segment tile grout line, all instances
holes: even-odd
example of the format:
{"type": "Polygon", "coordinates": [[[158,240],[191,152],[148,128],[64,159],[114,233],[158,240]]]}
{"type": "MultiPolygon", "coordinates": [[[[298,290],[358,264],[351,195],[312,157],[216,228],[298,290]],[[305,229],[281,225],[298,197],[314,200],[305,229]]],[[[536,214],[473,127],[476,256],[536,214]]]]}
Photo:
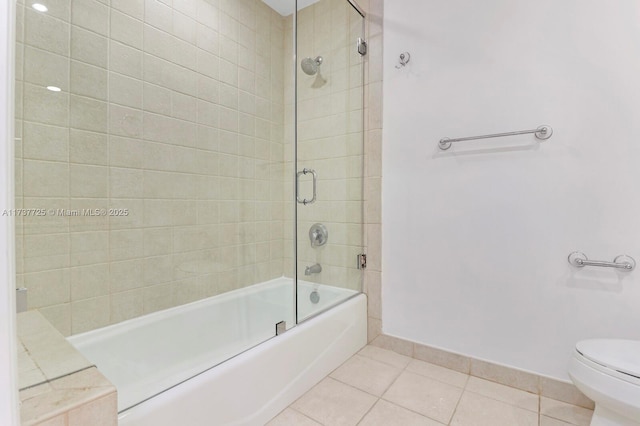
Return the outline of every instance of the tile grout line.
{"type": "Polygon", "coordinates": [[[451,416],[446,424],[450,426],[456,414],[461,401],[464,395],[464,394],[467,390],[466,388],[469,382],[471,376],[468,373],[467,378],[467,379],[460,395],[452,413],[451,416]]]}
{"type": "MultiPolygon", "coordinates": [[[[444,384],[452,386],[457,387],[448,383],[442,382],[433,378],[416,373],[407,370],[408,366],[411,364],[411,360],[403,367],[398,375],[378,398],[376,402],[367,413],[368,414],[375,405],[381,400],[388,403],[392,405],[408,411],[420,416],[434,421],[439,422],[439,421],[423,414],[406,407],[399,405],[394,402],[385,399],[384,395],[398,379],[402,374],[403,372],[407,372],[422,377],[428,378],[438,382],[444,384]]],[[[371,360],[377,361],[383,364],[394,367],[393,365],[371,358],[361,355],[362,356],[371,360]]],[[[365,414],[359,423],[367,416],[365,414]]],[[[462,388],[463,393],[465,388],[462,388]]],[[[345,382],[340,381],[341,384],[345,382]]],[[[362,391],[368,394],[368,392],[362,391]]],[[[414,360],[415,358],[410,359],[414,360]]],[[[354,387],[348,384],[347,385],[354,387]]],[[[355,389],[362,390],[357,388],[355,389]]]]}
{"type": "MultiPolygon", "coordinates": [[[[541,417],[540,408],[540,396],[514,387],[478,377],[479,379],[515,390],[524,392],[538,396],[538,407],[537,412],[484,394],[467,389],[467,387],[472,376],[470,374],[466,374],[467,377],[464,386],[461,388],[462,392],[460,398],[457,403],[449,423],[453,420],[459,404],[465,392],[469,392],[494,401],[513,407],[537,414],[539,421],[541,417]]],[[[450,383],[442,381],[438,379],[408,370],[408,367],[413,360],[421,361],[427,364],[437,366],[453,372],[459,372],[443,366],[442,366],[413,358],[402,370],[434,381],[459,388],[459,387],[450,383]]],[[[398,406],[398,404],[396,404],[391,401],[384,400],[384,394],[400,376],[399,374],[387,388],[379,398],[394,405],[398,406]]],[[[371,360],[377,361],[388,366],[394,366],[388,363],[363,355],[359,355],[371,360]]],[[[398,407],[402,408],[428,418],[431,418],[402,406],[398,407]]],[[[342,381],[334,378],[342,383],[342,381]]],[[[379,349],[388,350],[383,348],[379,349]]]]}
{"type": "MultiPolygon", "coordinates": [[[[404,367],[407,373],[416,375],[425,378],[438,382],[438,383],[454,387],[460,389],[465,390],[466,384],[471,376],[467,374],[467,378],[465,385],[461,387],[452,383],[441,380],[441,379],[426,375],[416,372],[408,370],[404,367]]],[[[438,367],[442,367],[435,364],[433,364],[425,361],[417,360],[438,367]]],[[[459,373],[458,371],[449,369],[446,369],[454,372],[459,373]]],[[[465,374],[467,373],[460,373],[461,374],[465,374]]],[[[441,368],[446,368],[445,366],[441,368]]]]}
{"type": "Polygon", "coordinates": [[[538,396],[538,425],[541,426],[542,421],[541,408],[541,397],[539,393],[538,396]]]}
{"type": "MultiPolygon", "coordinates": [[[[466,392],[492,400],[505,405],[537,414],[537,424],[540,426],[542,421],[541,404],[541,396],[537,394],[537,412],[478,392],[467,389],[472,375],[466,374],[466,382],[462,388],[443,381],[407,370],[413,359],[402,368],[384,361],[362,354],[359,351],[340,366],[323,378],[323,380],[329,378],[350,388],[368,395],[375,397],[374,403],[360,418],[356,424],[360,424],[381,400],[394,406],[415,414],[421,417],[439,422],[439,421],[423,414],[390,401],[386,400],[384,396],[388,391],[397,381],[400,376],[405,372],[411,373],[415,375],[439,382],[462,390],[451,416],[447,424],[450,425],[456,415],[460,405],[462,398],[466,392]],[[331,376],[336,371],[356,355],[358,355],[362,358],[399,370],[399,374],[395,377],[385,389],[380,396],[371,393],[331,376]]],[[[535,394],[510,386],[487,380],[487,382],[494,383],[513,390],[525,392],[529,394],[536,395],[535,394]]],[[[579,426],[569,421],[551,416],[545,416],[561,421],[574,426],[579,426]]],[[[458,371],[424,361],[418,360],[454,372],[458,371]]],[[[289,405],[293,410],[315,421],[316,420],[293,408],[289,405]]],[[[482,381],[487,379],[478,378],[482,381]]],[[[381,348],[380,349],[387,351],[387,349],[381,348]]],[[[569,405],[573,404],[563,403],[569,405]]]]}
{"type": "Polygon", "coordinates": [[[361,424],[361,423],[373,409],[378,403],[381,399],[381,397],[377,397],[376,401],[372,405],[363,415],[358,421],[356,424],[357,425],[361,424]]]}
{"type": "Polygon", "coordinates": [[[469,390],[465,388],[463,392],[468,392],[481,397],[485,398],[504,404],[533,413],[540,413],[539,405],[537,411],[533,411],[533,410],[516,405],[509,402],[504,401],[478,392],[477,391],[469,390]]]}
{"type": "Polygon", "coordinates": [[[540,413],[540,395],[517,388],[496,382],[476,376],[468,375],[467,381],[465,384],[464,391],[472,393],[483,397],[489,399],[521,409],[531,412],[535,412],[540,413]],[[481,380],[517,391],[522,392],[533,395],[537,397],[537,411],[534,411],[503,400],[498,399],[492,396],[478,392],[479,391],[469,390],[467,387],[472,377],[481,380]]]}
{"type": "MultiPolygon", "coordinates": [[[[383,391],[380,396],[376,396],[377,398],[373,405],[367,411],[356,424],[360,424],[364,419],[381,400],[383,400],[383,395],[389,390],[402,374],[406,369],[410,363],[407,363],[401,370],[398,367],[399,372],[397,375],[383,391]]],[[[387,366],[397,368],[390,364],[368,357],[364,355],[360,355],[362,357],[371,360],[376,361],[387,366]]],[[[351,359],[356,355],[360,354],[360,351],[359,351],[350,358],[351,359]]],[[[389,401],[385,400],[383,401],[396,405],[389,401]]],[[[369,392],[363,391],[367,393],[369,392]]]]}
{"type": "MultiPolygon", "coordinates": [[[[402,374],[406,369],[410,363],[407,363],[402,369],[398,369],[399,373],[396,376],[382,392],[380,396],[378,396],[376,401],[358,423],[359,424],[379,402],[379,401],[383,400],[383,397],[387,392],[397,381],[402,374]]],[[[363,357],[375,361],[379,362],[382,364],[390,366],[396,368],[396,367],[378,360],[361,355],[363,357]]],[[[391,403],[390,401],[385,400],[383,401],[391,403]]]]}
{"type": "Polygon", "coordinates": [[[275,416],[277,417],[287,409],[287,408],[292,410],[293,411],[314,422],[317,423],[321,424],[323,426],[327,426],[307,415],[289,405],[288,407],[287,407],[283,410],[277,415],[275,416]]]}

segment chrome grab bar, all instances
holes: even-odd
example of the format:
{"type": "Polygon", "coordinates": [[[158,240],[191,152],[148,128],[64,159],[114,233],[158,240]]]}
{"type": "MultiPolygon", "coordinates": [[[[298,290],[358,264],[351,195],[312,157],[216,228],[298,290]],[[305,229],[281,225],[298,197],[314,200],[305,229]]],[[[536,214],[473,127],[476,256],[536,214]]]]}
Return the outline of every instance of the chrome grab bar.
{"type": "Polygon", "coordinates": [[[304,168],[302,171],[298,171],[296,175],[296,194],[297,202],[305,205],[314,203],[316,201],[317,187],[317,174],[315,170],[311,169],[304,168]],[[309,200],[305,198],[301,199],[299,193],[299,180],[300,176],[304,174],[305,175],[309,173],[311,173],[313,178],[313,190],[312,199],[309,200]]]}
{"type": "Polygon", "coordinates": [[[542,140],[549,139],[553,133],[553,129],[547,125],[542,125],[535,129],[494,134],[451,139],[446,137],[440,140],[438,145],[441,150],[446,150],[450,148],[452,144],[458,142],[482,139],[501,137],[535,133],[536,138],[542,140]]]}
{"type": "Polygon", "coordinates": [[[578,267],[590,266],[614,268],[630,272],[635,269],[636,263],[634,259],[627,255],[619,255],[612,262],[591,260],[590,261],[584,253],[575,251],[568,256],[568,262],[572,265],[578,267]]]}

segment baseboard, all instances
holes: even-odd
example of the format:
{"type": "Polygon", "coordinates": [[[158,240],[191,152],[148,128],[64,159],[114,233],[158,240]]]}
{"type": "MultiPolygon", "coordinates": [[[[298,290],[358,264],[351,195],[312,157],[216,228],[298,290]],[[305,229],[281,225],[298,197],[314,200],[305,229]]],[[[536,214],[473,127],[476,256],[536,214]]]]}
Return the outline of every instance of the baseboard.
{"type": "Polygon", "coordinates": [[[371,345],[394,351],[400,354],[441,366],[467,374],[502,384],[553,399],[590,409],[594,409],[594,403],[581,392],[571,383],[484,361],[388,335],[382,334],[371,341],[371,345]]]}

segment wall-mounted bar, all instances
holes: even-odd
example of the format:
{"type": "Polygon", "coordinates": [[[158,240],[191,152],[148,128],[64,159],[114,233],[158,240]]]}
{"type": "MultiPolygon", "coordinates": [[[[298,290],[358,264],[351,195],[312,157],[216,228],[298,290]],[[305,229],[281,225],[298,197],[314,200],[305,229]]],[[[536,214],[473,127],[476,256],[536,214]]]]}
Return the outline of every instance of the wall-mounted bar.
{"type": "Polygon", "coordinates": [[[636,263],[634,259],[627,255],[619,255],[612,262],[589,260],[587,256],[584,253],[575,251],[568,256],[568,262],[572,265],[578,267],[590,266],[614,268],[629,272],[635,269],[636,263]]]}
{"type": "Polygon", "coordinates": [[[526,134],[535,134],[536,138],[542,140],[549,139],[553,133],[553,129],[547,125],[542,125],[535,129],[494,134],[485,135],[451,139],[446,137],[439,141],[439,148],[442,150],[446,150],[450,148],[453,143],[482,139],[502,137],[526,134]]]}

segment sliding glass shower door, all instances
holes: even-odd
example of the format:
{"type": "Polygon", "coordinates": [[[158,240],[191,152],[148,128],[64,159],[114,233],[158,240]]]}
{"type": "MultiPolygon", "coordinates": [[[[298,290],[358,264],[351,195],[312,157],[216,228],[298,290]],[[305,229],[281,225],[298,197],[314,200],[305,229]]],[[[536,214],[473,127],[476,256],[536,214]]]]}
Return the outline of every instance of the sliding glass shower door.
{"type": "Polygon", "coordinates": [[[302,321],[362,291],[362,270],[357,266],[363,249],[363,105],[364,56],[366,47],[363,41],[364,17],[348,0],[321,0],[305,7],[299,6],[297,21],[297,142],[295,162],[296,189],[297,305],[298,321],[302,321]]]}

